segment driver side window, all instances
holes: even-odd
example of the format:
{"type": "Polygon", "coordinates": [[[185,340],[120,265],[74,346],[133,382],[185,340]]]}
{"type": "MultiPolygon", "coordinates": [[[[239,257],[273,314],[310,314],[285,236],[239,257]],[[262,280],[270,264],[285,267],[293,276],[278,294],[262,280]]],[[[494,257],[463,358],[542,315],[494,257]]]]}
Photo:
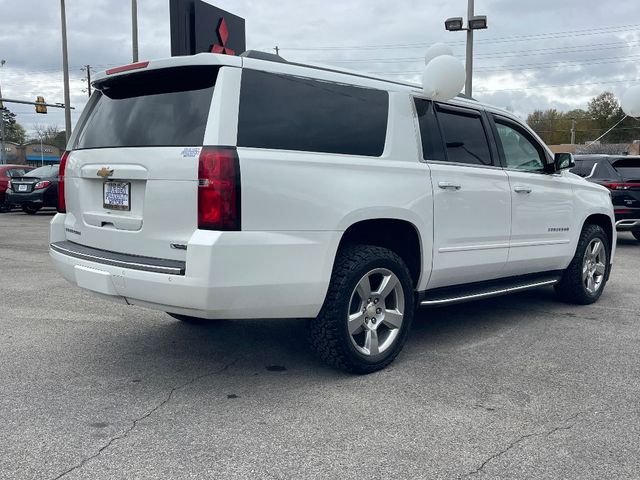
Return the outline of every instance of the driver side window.
{"type": "Polygon", "coordinates": [[[544,155],[537,146],[532,143],[525,135],[506,123],[502,123],[499,119],[496,119],[496,126],[506,163],[506,168],[524,171],[539,172],[544,170],[545,162],[544,155]]]}

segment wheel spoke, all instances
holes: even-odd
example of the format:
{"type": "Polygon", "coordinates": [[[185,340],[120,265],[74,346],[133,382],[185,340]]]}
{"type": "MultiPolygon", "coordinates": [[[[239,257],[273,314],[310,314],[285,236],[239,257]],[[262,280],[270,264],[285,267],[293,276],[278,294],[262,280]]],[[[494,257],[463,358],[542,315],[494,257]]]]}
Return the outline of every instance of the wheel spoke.
{"type": "Polygon", "coordinates": [[[602,250],[602,242],[598,241],[594,243],[594,244],[592,252],[592,259],[597,257],[600,253],[602,250]]]}
{"type": "Polygon", "coordinates": [[[379,347],[377,331],[375,330],[368,330],[366,334],[364,348],[369,351],[370,355],[375,355],[379,353],[379,347]]]}
{"type": "Polygon", "coordinates": [[[370,277],[366,276],[357,284],[356,290],[362,301],[366,303],[371,296],[371,288],[369,278],[370,277]]]}
{"type": "Polygon", "coordinates": [[[585,261],[583,265],[582,276],[584,281],[586,281],[589,275],[589,262],[587,261],[585,261]]]}
{"type": "Polygon", "coordinates": [[[365,316],[363,312],[359,311],[349,316],[348,324],[348,328],[350,335],[358,334],[364,324],[365,316]]]}
{"type": "Polygon", "coordinates": [[[380,298],[385,299],[395,288],[398,283],[398,278],[394,275],[385,275],[378,289],[375,294],[380,296],[380,298]]]}
{"type": "Polygon", "coordinates": [[[595,271],[598,275],[604,275],[606,271],[606,266],[601,262],[600,262],[596,264],[595,271]]]}
{"type": "Polygon", "coordinates": [[[394,329],[398,329],[401,327],[403,319],[403,314],[397,310],[385,310],[383,322],[387,327],[394,329]]]}
{"type": "Polygon", "coordinates": [[[595,283],[594,279],[592,275],[591,274],[588,278],[587,283],[587,290],[592,293],[595,291],[595,283]]]}

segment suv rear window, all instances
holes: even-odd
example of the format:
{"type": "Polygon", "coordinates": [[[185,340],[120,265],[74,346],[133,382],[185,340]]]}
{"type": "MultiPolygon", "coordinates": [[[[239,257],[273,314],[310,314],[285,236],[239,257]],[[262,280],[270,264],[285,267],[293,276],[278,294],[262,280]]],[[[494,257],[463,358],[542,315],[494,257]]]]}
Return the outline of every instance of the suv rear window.
{"type": "Polygon", "coordinates": [[[640,180],[640,158],[626,158],[615,161],[613,164],[614,169],[619,173],[624,180],[632,180],[636,181],[640,180]]]}
{"type": "Polygon", "coordinates": [[[195,146],[202,145],[218,69],[212,66],[194,66],[148,71],[108,79],[96,85],[97,91],[89,102],[89,113],[80,129],[74,149],[80,149],[116,147],[160,146],[195,146]]]}
{"type": "Polygon", "coordinates": [[[238,132],[238,146],[286,150],[369,156],[381,156],[384,150],[386,136],[389,102],[388,92],[383,91],[292,76],[244,69],[242,77],[238,132]]]}

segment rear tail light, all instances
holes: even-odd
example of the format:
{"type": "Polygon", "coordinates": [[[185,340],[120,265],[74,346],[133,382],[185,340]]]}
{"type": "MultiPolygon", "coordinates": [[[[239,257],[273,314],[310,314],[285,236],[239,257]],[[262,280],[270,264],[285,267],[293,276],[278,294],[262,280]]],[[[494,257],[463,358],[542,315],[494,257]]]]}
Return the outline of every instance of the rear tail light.
{"type": "Polygon", "coordinates": [[[627,214],[631,213],[631,210],[629,209],[615,209],[614,212],[614,214],[619,215],[623,214],[627,214]]]}
{"type": "Polygon", "coordinates": [[[628,190],[634,188],[640,188],[640,183],[628,183],[608,182],[603,182],[600,184],[611,190],[628,190]]]}
{"type": "Polygon", "coordinates": [[[7,185],[7,189],[12,190],[12,184],[11,180],[9,180],[7,185]]]}
{"type": "Polygon", "coordinates": [[[66,213],[65,187],[65,174],[66,164],[69,156],[69,152],[65,151],[62,156],[60,162],[59,168],[58,199],[58,205],[57,209],[59,213],[66,213]]]}
{"type": "Polygon", "coordinates": [[[34,186],[34,190],[38,190],[43,189],[49,186],[52,183],[49,181],[40,181],[34,186]]]}
{"type": "Polygon", "coordinates": [[[240,172],[238,155],[235,147],[204,147],[199,156],[198,179],[198,229],[211,230],[236,231],[241,229],[240,195],[240,172]]]}

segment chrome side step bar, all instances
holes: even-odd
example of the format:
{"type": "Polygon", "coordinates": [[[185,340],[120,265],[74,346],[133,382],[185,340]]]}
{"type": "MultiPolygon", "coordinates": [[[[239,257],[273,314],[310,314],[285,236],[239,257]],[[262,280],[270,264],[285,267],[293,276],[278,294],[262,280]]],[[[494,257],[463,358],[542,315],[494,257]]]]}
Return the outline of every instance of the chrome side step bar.
{"type": "Polygon", "coordinates": [[[496,282],[488,282],[485,284],[473,284],[466,286],[459,286],[452,288],[448,288],[438,289],[432,292],[424,292],[420,297],[419,306],[424,307],[432,307],[449,305],[490,298],[524,291],[532,289],[551,286],[557,284],[560,280],[560,275],[549,276],[548,274],[544,279],[539,276],[534,280],[532,277],[528,282],[518,281],[509,283],[508,281],[496,282]]]}

